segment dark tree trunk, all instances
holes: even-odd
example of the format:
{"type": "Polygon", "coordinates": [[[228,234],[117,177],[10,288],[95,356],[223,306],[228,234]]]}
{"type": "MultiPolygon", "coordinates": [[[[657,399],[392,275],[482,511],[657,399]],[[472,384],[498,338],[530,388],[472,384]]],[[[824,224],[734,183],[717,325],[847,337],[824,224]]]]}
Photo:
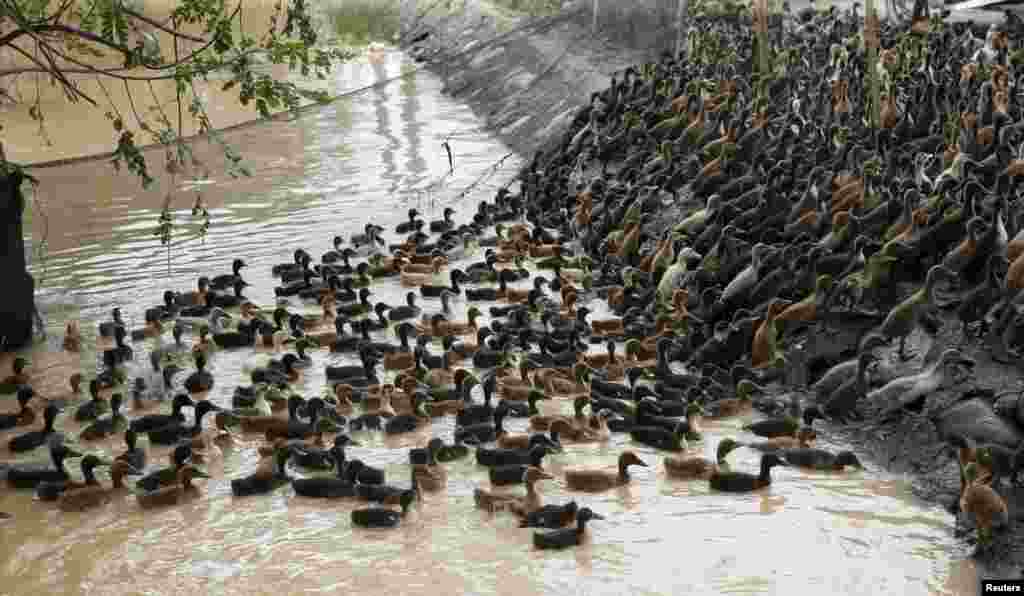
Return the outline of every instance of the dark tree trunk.
{"type": "Polygon", "coordinates": [[[6,286],[0,294],[0,351],[16,350],[31,342],[33,329],[34,297],[34,279],[28,272],[26,268],[22,223],[24,200],[20,187],[24,177],[20,170],[6,174],[0,173],[0,224],[3,232],[0,236],[0,276],[6,286]]]}

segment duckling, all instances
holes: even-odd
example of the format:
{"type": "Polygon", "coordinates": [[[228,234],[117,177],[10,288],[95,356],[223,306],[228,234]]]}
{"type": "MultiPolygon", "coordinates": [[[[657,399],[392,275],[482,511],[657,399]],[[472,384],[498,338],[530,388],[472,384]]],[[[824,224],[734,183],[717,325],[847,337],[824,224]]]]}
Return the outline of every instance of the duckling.
{"type": "Polygon", "coordinates": [[[977,527],[980,542],[987,543],[992,539],[993,530],[1005,527],[1009,524],[1009,518],[1007,505],[1004,499],[990,486],[981,481],[978,477],[978,468],[976,463],[971,462],[963,469],[963,475],[967,483],[960,497],[960,509],[966,516],[972,516],[977,527]]]}
{"type": "Polygon", "coordinates": [[[81,512],[110,503],[115,496],[127,493],[127,488],[124,484],[124,478],[128,476],[137,476],[142,473],[125,460],[115,460],[111,466],[110,473],[112,486],[108,488],[97,485],[78,488],[64,492],[58,500],[58,508],[64,512],[81,512]]]}
{"type": "Polygon", "coordinates": [[[133,469],[142,470],[145,468],[147,460],[147,454],[145,450],[137,445],[137,432],[130,427],[125,432],[125,440],[126,450],[115,458],[115,461],[122,461],[126,463],[133,469]]]}
{"type": "Polygon", "coordinates": [[[62,482],[71,478],[64,465],[65,460],[70,458],[81,457],[80,453],[68,447],[62,441],[52,439],[49,443],[49,453],[52,466],[41,466],[37,464],[29,464],[11,465],[7,467],[6,472],[7,481],[10,486],[17,489],[33,489],[43,482],[62,482]]]}
{"type": "Polygon", "coordinates": [[[79,439],[84,441],[97,440],[101,439],[123,430],[128,426],[127,418],[119,412],[123,401],[123,396],[119,393],[115,393],[111,396],[110,403],[110,415],[106,417],[100,418],[85,428],[79,435],[79,439]]]}
{"type": "Polygon", "coordinates": [[[567,485],[571,490],[600,491],[627,484],[630,480],[630,476],[628,472],[628,466],[635,465],[649,467],[633,451],[624,451],[618,458],[618,472],[593,469],[576,469],[566,471],[566,479],[567,485]]]}
{"type": "Polygon", "coordinates": [[[16,453],[30,451],[45,444],[51,440],[55,440],[59,441],[63,440],[63,434],[56,432],[54,428],[55,421],[59,413],[59,409],[54,404],[50,404],[45,407],[43,414],[44,422],[42,430],[31,431],[14,437],[9,440],[8,445],[9,450],[16,453]]]}
{"type": "Polygon", "coordinates": [[[852,451],[847,450],[834,454],[825,450],[806,447],[782,449],[778,452],[788,465],[793,466],[823,470],[842,471],[845,466],[852,466],[863,470],[863,466],[852,451]]]}
{"type": "Polygon", "coordinates": [[[22,386],[29,384],[30,380],[29,376],[25,371],[29,363],[25,358],[20,357],[16,357],[12,364],[12,374],[7,377],[2,381],[0,381],[0,394],[9,394],[14,393],[22,386]]]}
{"type": "Polygon", "coordinates": [[[80,462],[83,481],[77,481],[69,478],[61,481],[51,481],[41,482],[36,488],[36,497],[42,501],[57,501],[63,493],[69,490],[100,486],[94,474],[95,467],[111,465],[96,456],[91,454],[85,456],[80,462]]]}
{"type": "Polygon", "coordinates": [[[30,401],[35,394],[31,387],[23,386],[17,390],[17,399],[19,406],[19,411],[15,413],[5,414],[0,415],[0,430],[7,430],[18,426],[22,426],[32,424],[36,418],[34,411],[28,405],[30,401]]]}
{"type": "Polygon", "coordinates": [[[708,479],[715,473],[729,470],[726,456],[741,445],[731,438],[725,438],[720,441],[716,450],[716,461],[713,462],[703,457],[687,456],[666,456],[664,460],[664,466],[668,476],[679,479],[708,479]]]}
{"type": "Polygon", "coordinates": [[[527,467],[524,476],[524,481],[527,493],[523,496],[496,493],[478,487],[474,491],[474,498],[477,508],[483,509],[493,513],[497,511],[510,511],[524,517],[540,508],[542,503],[540,494],[536,490],[536,483],[541,480],[556,478],[537,467],[527,467]]]}
{"type": "Polygon", "coordinates": [[[210,479],[209,475],[192,465],[184,465],[177,472],[177,483],[172,486],[163,487],[153,491],[136,494],[136,499],[139,505],[144,508],[150,508],[164,506],[171,506],[179,504],[183,499],[195,495],[199,489],[192,484],[192,480],[198,478],[210,479]]]}
{"type": "Polygon", "coordinates": [[[561,549],[579,545],[583,542],[586,534],[586,523],[592,520],[601,520],[606,519],[585,506],[576,513],[577,527],[554,530],[546,532],[534,532],[533,537],[534,548],[541,549],[561,549]]]}
{"type": "Polygon", "coordinates": [[[82,338],[77,321],[69,321],[66,326],[65,333],[62,344],[63,349],[69,352],[80,352],[81,348],[81,342],[82,338]]]}
{"type": "Polygon", "coordinates": [[[724,492],[750,492],[771,485],[770,471],[772,467],[788,465],[779,456],[773,453],[762,454],[759,476],[739,471],[726,471],[718,470],[709,477],[709,485],[712,490],[724,492]]]}
{"type": "Polygon", "coordinates": [[[780,450],[786,449],[809,448],[811,442],[817,439],[817,432],[808,427],[801,427],[795,437],[787,436],[781,436],[757,442],[746,442],[739,445],[763,452],[776,452],[780,450]]]}
{"type": "Polygon", "coordinates": [[[350,517],[353,525],[370,528],[388,528],[397,526],[400,521],[405,518],[411,505],[415,500],[418,493],[414,490],[403,491],[398,500],[402,511],[398,512],[382,507],[372,507],[355,509],[351,512],[350,517]]]}

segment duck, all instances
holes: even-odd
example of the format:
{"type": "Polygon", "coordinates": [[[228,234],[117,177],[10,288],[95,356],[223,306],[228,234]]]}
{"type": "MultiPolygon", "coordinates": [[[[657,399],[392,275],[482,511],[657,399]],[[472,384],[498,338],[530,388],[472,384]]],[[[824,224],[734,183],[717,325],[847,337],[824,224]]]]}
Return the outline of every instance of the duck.
{"type": "Polygon", "coordinates": [[[634,441],[660,449],[671,451],[684,451],[687,447],[687,436],[695,440],[699,437],[699,433],[696,429],[695,420],[692,424],[689,420],[691,415],[695,418],[703,410],[699,404],[693,403],[687,405],[687,420],[679,422],[670,430],[662,425],[647,425],[638,420],[629,431],[631,437],[634,441]]]}
{"type": "Polygon", "coordinates": [[[173,424],[184,424],[185,418],[181,411],[184,407],[194,407],[195,403],[189,395],[182,393],[178,393],[172,398],[170,414],[152,414],[139,417],[131,421],[130,428],[137,433],[146,433],[173,424]]]}
{"type": "Polygon", "coordinates": [[[454,228],[454,222],[450,219],[455,214],[455,210],[450,207],[446,207],[442,214],[442,219],[430,221],[428,227],[432,233],[441,233],[449,231],[454,228]]]}
{"type": "Polygon", "coordinates": [[[443,447],[443,439],[435,438],[429,441],[427,447],[427,463],[412,463],[412,475],[415,489],[427,492],[438,492],[447,487],[447,474],[445,468],[437,463],[436,456],[437,452],[443,447]]]}
{"type": "Polygon", "coordinates": [[[967,357],[957,348],[948,348],[943,351],[935,362],[924,368],[919,373],[896,378],[885,385],[867,394],[865,402],[870,406],[881,408],[885,416],[909,408],[935,391],[946,381],[949,368],[956,366],[965,366],[969,368],[975,366],[975,361],[967,357]]]}
{"type": "Polygon", "coordinates": [[[162,487],[152,491],[136,493],[136,499],[141,508],[148,508],[177,505],[185,498],[195,495],[199,489],[192,484],[193,479],[202,478],[209,479],[210,476],[195,466],[189,465],[184,465],[177,472],[177,483],[171,486],[162,487]]]}
{"type": "Polygon", "coordinates": [[[210,372],[205,370],[206,362],[206,355],[201,351],[194,351],[193,353],[196,371],[187,377],[184,383],[185,388],[192,394],[205,392],[210,390],[214,384],[214,377],[210,372]]]}
{"type": "Polygon", "coordinates": [[[766,452],[776,452],[783,449],[808,448],[811,442],[817,439],[817,433],[812,428],[806,427],[802,427],[798,431],[795,437],[791,436],[780,436],[762,441],[749,442],[745,442],[740,445],[757,451],[766,452]]]}
{"type": "Polygon", "coordinates": [[[907,354],[905,347],[906,339],[919,324],[928,305],[934,304],[934,287],[941,279],[952,280],[958,277],[954,271],[942,265],[935,265],[928,271],[924,285],[916,292],[896,306],[890,311],[881,325],[879,330],[882,335],[889,338],[899,338],[899,346],[898,355],[902,360],[907,361],[913,358],[913,354],[907,354]]]}
{"type": "Polygon", "coordinates": [[[80,352],[82,339],[79,327],[77,321],[69,321],[66,325],[65,334],[63,339],[62,346],[65,351],[76,353],[80,352]]]}
{"type": "Polygon", "coordinates": [[[868,351],[862,351],[858,358],[856,372],[853,378],[844,382],[830,394],[822,409],[825,414],[836,420],[845,420],[850,417],[857,416],[855,410],[856,406],[868,392],[867,371],[878,359],[874,354],[868,351]]]}
{"type": "Polygon", "coordinates": [[[417,218],[420,214],[417,209],[411,207],[408,211],[408,221],[397,224],[395,232],[399,234],[406,234],[414,231],[423,226],[423,220],[417,220],[417,218]]]}
{"type": "Polygon", "coordinates": [[[306,409],[309,420],[308,424],[291,417],[284,424],[272,426],[266,429],[264,433],[267,440],[271,442],[279,438],[288,439],[306,439],[319,433],[317,423],[321,412],[327,407],[323,399],[316,397],[309,400],[306,404],[306,409]]]}
{"type": "Polygon", "coordinates": [[[11,438],[8,443],[8,449],[12,452],[19,453],[33,450],[53,440],[59,441],[63,440],[63,434],[56,432],[54,428],[54,424],[60,411],[55,405],[49,403],[44,410],[43,415],[43,425],[42,429],[25,433],[11,438]]]}
{"type": "Polygon", "coordinates": [[[427,396],[419,391],[413,394],[412,413],[397,415],[391,418],[385,423],[384,428],[385,433],[390,434],[401,434],[415,431],[430,423],[431,419],[430,415],[425,410],[425,404],[427,400],[427,396]]]}
{"type": "Polygon", "coordinates": [[[222,411],[219,407],[211,402],[203,400],[194,406],[194,423],[190,426],[177,422],[148,432],[149,441],[153,444],[164,445],[171,445],[182,439],[196,437],[202,430],[202,420],[208,413],[222,411]]]}
{"type": "Polygon", "coordinates": [[[960,510],[966,516],[972,517],[978,530],[979,541],[983,544],[990,543],[993,537],[993,530],[1009,526],[1009,517],[1007,503],[994,489],[979,478],[977,462],[970,462],[963,469],[963,476],[966,482],[959,501],[960,510]]]}
{"type": "Polygon", "coordinates": [[[556,478],[538,467],[527,467],[523,477],[526,488],[526,494],[522,496],[516,495],[496,493],[479,487],[475,488],[473,494],[476,507],[490,512],[503,511],[510,511],[524,517],[528,515],[542,506],[541,496],[536,489],[536,483],[544,479],[552,480],[556,478]]]}
{"type": "Polygon", "coordinates": [[[529,527],[537,528],[554,529],[563,528],[574,521],[579,510],[578,504],[574,501],[570,501],[562,505],[546,505],[534,510],[523,516],[518,527],[524,528],[529,527]]]}
{"type": "Polygon", "coordinates": [[[164,331],[163,324],[159,317],[152,313],[146,313],[146,323],[144,327],[139,329],[133,329],[130,334],[132,341],[141,341],[149,338],[158,337],[162,335],[164,331]]]}
{"type": "Polygon", "coordinates": [[[36,491],[37,498],[42,501],[57,501],[63,493],[69,490],[100,486],[94,474],[95,468],[102,466],[109,466],[111,462],[107,462],[90,453],[81,459],[80,464],[83,480],[79,481],[70,478],[59,481],[45,481],[38,484],[36,491]]]}
{"type": "Polygon", "coordinates": [[[117,496],[128,493],[127,487],[124,483],[124,478],[130,476],[137,476],[142,473],[125,460],[116,460],[110,465],[111,487],[107,488],[99,485],[88,486],[66,491],[58,498],[58,509],[65,513],[76,512],[82,512],[108,504],[117,496]]]}
{"type": "Polygon", "coordinates": [[[367,256],[375,253],[379,250],[378,246],[382,247],[386,246],[386,242],[378,235],[383,231],[380,227],[368,222],[364,227],[364,233],[353,235],[350,240],[353,250],[360,256],[367,256]]]}
{"type": "Polygon", "coordinates": [[[543,550],[560,549],[581,545],[586,535],[586,525],[588,521],[605,519],[604,517],[594,512],[589,508],[585,507],[578,510],[576,514],[577,527],[573,528],[565,528],[543,532],[535,532],[532,537],[535,548],[543,550]]]}
{"type": "Polygon", "coordinates": [[[542,468],[542,460],[549,452],[552,441],[540,434],[531,435],[528,449],[510,449],[477,447],[475,455],[476,462],[480,465],[491,467],[514,465],[531,465],[542,468]]]}
{"type": "Polygon", "coordinates": [[[761,437],[772,438],[782,436],[795,436],[801,427],[801,419],[804,426],[811,427],[815,419],[826,419],[819,408],[815,406],[805,408],[799,420],[793,416],[786,416],[778,418],[771,418],[744,425],[742,429],[761,437]]]}
{"type": "Polygon", "coordinates": [[[240,274],[241,269],[247,266],[243,259],[235,258],[232,263],[232,274],[219,275],[210,279],[209,288],[212,290],[224,290],[233,286],[238,281],[242,281],[240,274]]]}
{"type": "Polygon", "coordinates": [[[144,476],[136,482],[136,487],[141,491],[147,492],[153,491],[161,487],[172,486],[177,482],[178,475],[178,471],[189,462],[192,456],[192,448],[190,443],[181,443],[174,448],[169,455],[170,467],[162,468],[154,471],[144,476]]]}
{"type": "Polygon", "coordinates": [[[602,491],[627,484],[631,480],[628,471],[629,466],[635,465],[643,467],[649,467],[634,452],[626,450],[622,452],[618,459],[618,472],[594,469],[575,469],[567,470],[565,474],[566,483],[569,489],[587,491],[602,491]]]}
{"type": "Polygon", "coordinates": [[[759,393],[763,394],[764,388],[758,385],[749,379],[742,379],[736,386],[736,397],[720,399],[709,405],[708,409],[710,413],[709,417],[714,418],[722,418],[739,415],[749,411],[752,408],[753,402],[751,398],[754,393],[759,393]]]}
{"type": "Polygon", "coordinates": [[[285,484],[290,483],[292,479],[287,475],[286,466],[292,452],[285,441],[279,440],[275,445],[273,453],[268,457],[261,461],[256,470],[248,476],[232,479],[230,482],[232,494],[236,497],[242,497],[268,493],[285,484]]]}
{"type": "Polygon", "coordinates": [[[386,507],[369,507],[356,509],[351,512],[350,518],[353,525],[368,528],[389,528],[397,526],[406,516],[411,505],[417,499],[417,492],[413,490],[406,490],[397,498],[401,509],[400,513],[386,507]]]}
{"type": "Polygon", "coordinates": [[[552,423],[556,420],[565,420],[570,426],[581,426],[588,420],[583,413],[583,409],[589,405],[591,401],[591,396],[581,395],[574,398],[573,403],[574,416],[570,418],[562,415],[546,415],[540,414],[531,416],[529,420],[530,426],[533,430],[542,431],[548,431],[552,423]]]}
{"type": "Polygon", "coordinates": [[[807,447],[785,448],[778,452],[788,465],[819,470],[842,471],[845,466],[852,466],[860,469],[864,467],[854,453],[848,450],[832,453],[826,450],[807,447]]]}
{"type": "Polygon", "coordinates": [[[663,462],[666,473],[669,477],[680,479],[709,479],[713,474],[729,470],[726,457],[741,444],[730,438],[724,438],[719,443],[716,450],[716,460],[712,461],[702,457],[690,456],[666,456],[663,462]]]}
{"type": "Polygon", "coordinates": [[[138,433],[129,426],[124,435],[126,450],[117,456],[114,461],[123,461],[128,464],[131,468],[142,471],[145,468],[147,460],[147,454],[145,450],[137,445],[138,433]]]}
{"type": "MultiPolygon", "coordinates": [[[[111,310],[111,320],[102,322],[98,325],[99,336],[102,338],[109,338],[113,337],[116,329],[125,327],[120,308],[116,307],[111,310]]],[[[202,278],[201,281],[206,279],[202,278]]]]}
{"type": "Polygon", "coordinates": [[[0,381],[0,394],[10,394],[15,393],[21,387],[30,384],[30,377],[25,371],[29,363],[25,358],[17,357],[12,361],[12,374],[7,377],[2,381],[0,381]]]}
{"type": "Polygon", "coordinates": [[[296,495],[311,498],[327,498],[331,499],[344,498],[351,498],[356,496],[355,486],[356,482],[355,477],[359,470],[360,461],[347,463],[343,460],[335,462],[336,476],[317,476],[306,478],[294,478],[291,483],[296,495]]]}
{"type": "Polygon", "coordinates": [[[82,454],[67,446],[62,441],[54,440],[49,442],[49,453],[52,466],[41,466],[37,464],[17,464],[8,466],[6,475],[8,484],[12,487],[18,489],[34,489],[42,482],[63,482],[69,480],[70,476],[64,465],[65,460],[71,458],[82,457],[82,454]]]}
{"type": "Polygon", "coordinates": [[[400,270],[399,278],[400,282],[403,286],[419,286],[431,284],[435,276],[440,275],[442,271],[448,264],[448,259],[442,255],[433,257],[429,264],[424,264],[410,263],[404,264],[400,270]]]}
{"type": "Polygon", "coordinates": [[[67,394],[57,397],[45,397],[47,402],[56,405],[63,410],[74,404],[80,402],[82,398],[81,387],[82,376],[81,373],[75,372],[69,376],[68,381],[70,390],[67,394]]]}
{"type": "Polygon", "coordinates": [[[0,430],[8,430],[20,426],[28,425],[34,422],[36,417],[34,411],[28,406],[35,394],[33,388],[26,386],[21,386],[17,392],[17,399],[19,406],[18,412],[0,415],[0,430]]]}
{"type": "Polygon", "coordinates": [[[128,420],[120,411],[124,397],[119,393],[115,393],[111,396],[110,403],[110,413],[107,417],[100,418],[82,430],[79,435],[79,439],[85,441],[97,440],[105,438],[115,433],[120,432],[128,426],[128,420]]]}
{"type": "Polygon", "coordinates": [[[466,281],[465,276],[461,269],[452,269],[450,273],[450,286],[442,286],[425,284],[420,286],[420,294],[424,297],[430,297],[435,298],[440,297],[443,292],[449,291],[457,295],[461,295],[462,291],[458,284],[466,281]]]}
{"type": "Polygon", "coordinates": [[[590,417],[589,421],[577,426],[572,425],[565,419],[554,420],[549,427],[549,433],[555,442],[565,440],[576,443],[588,443],[609,441],[611,437],[611,431],[608,426],[608,421],[614,414],[610,409],[602,409],[590,417]]]}
{"type": "Polygon", "coordinates": [[[719,470],[711,474],[708,480],[710,488],[715,491],[726,492],[749,492],[769,486],[771,482],[770,469],[776,466],[787,466],[786,462],[774,453],[766,453],[761,456],[760,473],[755,475],[739,471],[727,471],[719,470]]]}

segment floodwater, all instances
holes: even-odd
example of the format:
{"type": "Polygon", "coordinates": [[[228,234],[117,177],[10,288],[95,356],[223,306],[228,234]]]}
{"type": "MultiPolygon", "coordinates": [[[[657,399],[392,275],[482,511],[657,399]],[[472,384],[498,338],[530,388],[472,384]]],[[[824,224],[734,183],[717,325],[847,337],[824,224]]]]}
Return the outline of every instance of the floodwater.
{"type": "MultiPolygon", "coordinates": [[[[964,548],[952,537],[952,520],[943,510],[911,498],[905,482],[870,465],[866,471],[832,475],[777,467],[770,489],[747,495],[712,494],[704,482],[666,479],[659,452],[629,444],[651,467],[636,470],[630,486],[598,495],[570,494],[560,480],[539,483],[548,503],[574,499],[608,518],[591,524],[589,541],[577,549],[553,553],[533,550],[530,530],[520,529],[511,517],[476,511],[471,492],[488,477],[471,459],[450,464],[448,492],[425,495],[397,530],[353,530],[349,518],[351,502],[298,499],[287,486],[265,496],[233,499],[228,479],[248,474],[256,465],[259,436],[242,436],[235,447],[207,465],[213,479],[199,481],[203,496],[175,508],[142,511],[130,496],[85,514],[66,514],[26,493],[0,489],[0,509],[15,516],[0,524],[2,592],[11,596],[64,593],[115,594],[135,593],[288,594],[312,592],[379,594],[714,594],[974,594],[977,578],[964,548]]],[[[170,256],[152,233],[169,180],[161,180],[161,191],[143,192],[127,174],[116,175],[102,161],[34,172],[44,181],[36,200],[47,202],[47,218],[34,214],[30,232],[34,251],[45,236],[48,258],[33,258],[50,339],[27,350],[38,392],[53,397],[67,391],[65,379],[74,370],[95,371],[96,324],[120,305],[131,327],[140,327],[143,308],[160,303],[164,289],[191,290],[197,275],[227,272],[234,257],[246,259],[247,296],[259,305],[273,305],[271,264],[287,261],[300,245],[316,256],[328,250],[333,235],[351,236],[370,220],[390,230],[416,205],[432,220],[449,204],[464,218],[511,176],[517,163],[502,144],[478,131],[481,124],[466,107],[440,95],[440,79],[421,73],[307,114],[295,122],[276,122],[230,132],[225,138],[242,149],[254,172],[253,178],[233,180],[213,169],[210,180],[178,180],[177,229],[170,256]],[[74,356],[59,351],[65,320],[80,320],[89,350],[74,356]],[[207,239],[199,241],[188,211],[198,191],[214,217],[207,239]],[[451,136],[455,171],[450,175],[441,142],[451,136]]],[[[348,454],[386,469],[390,482],[407,482],[406,446],[423,445],[432,434],[451,440],[452,420],[437,419],[430,429],[392,439],[375,432],[352,433],[361,444],[348,454]]],[[[267,355],[240,350],[214,353],[210,366],[217,383],[207,398],[228,407],[234,386],[248,383],[247,370],[267,355]]],[[[558,478],[567,466],[611,466],[630,438],[617,434],[605,445],[566,445],[566,453],[548,457],[545,464],[558,478]]],[[[296,389],[308,398],[324,391],[323,365],[353,362],[353,358],[319,351],[296,389]]],[[[690,450],[710,457],[722,436],[751,439],[739,430],[746,418],[704,424],[705,438],[690,450]]],[[[394,54],[377,66],[352,67],[365,82],[386,78],[402,69],[402,56],[394,54]]],[[[393,280],[376,284],[372,300],[400,304],[406,291],[393,280]]],[[[755,470],[757,453],[742,448],[729,457],[736,468],[755,470]]],[[[123,450],[120,438],[80,447],[110,456],[123,450]]],[[[167,448],[152,447],[150,465],[165,466],[167,448]]],[[[138,363],[153,346],[151,340],[133,345],[138,363]]],[[[568,402],[541,403],[546,411],[570,411],[568,402]]],[[[57,425],[73,434],[79,427],[65,414],[57,425]]],[[[467,306],[461,297],[452,305],[461,319],[467,306]]],[[[40,451],[23,458],[2,454],[4,459],[43,459],[40,451]]],[[[526,420],[512,420],[509,430],[522,431],[526,420]]],[[[0,362],[0,374],[9,374],[10,356],[0,362]]],[[[5,397],[0,408],[13,410],[13,398],[5,397]]],[[[429,313],[439,307],[434,299],[425,303],[429,313]]],[[[292,311],[309,311],[295,302],[292,311]]]]}

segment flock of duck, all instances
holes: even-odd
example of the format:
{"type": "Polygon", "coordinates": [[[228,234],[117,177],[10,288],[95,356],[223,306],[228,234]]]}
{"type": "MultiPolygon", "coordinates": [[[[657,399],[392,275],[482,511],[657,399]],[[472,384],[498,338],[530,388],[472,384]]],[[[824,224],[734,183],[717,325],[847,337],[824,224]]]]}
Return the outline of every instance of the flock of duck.
{"type": "MultiPolygon", "coordinates": [[[[785,47],[798,50],[762,97],[728,64],[696,64],[670,57],[620,73],[580,111],[565,136],[523,170],[518,192],[502,189],[462,224],[445,208],[442,219],[426,222],[414,208],[393,231],[400,242],[388,245],[385,229],[371,222],[348,240],[337,236],[318,264],[303,248],[271,271],[280,281],[277,305],[261,308],[245,297],[244,260],[235,259],[230,273],[200,277],[193,292],[166,291],[163,304],[147,309],[145,328],[129,330],[117,309],[100,327],[103,368],[95,378],[72,375],[67,396],[37,396],[22,357],[0,391],[17,394],[18,410],[0,417],[0,429],[34,428],[7,441],[11,453],[48,450],[52,465],[3,464],[7,484],[70,511],[82,511],[133,494],[141,507],[174,505],[194,496],[206,462],[246,433],[266,438],[255,471],[230,481],[234,497],[264,494],[288,484],[301,497],[364,500],[373,505],[351,511],[351,523],[372,528],[398,526],[422,493],[446,490],[446,463],[470,456],[487,469],[490,483],[473,492],[478,508],[517,515],[539,549],[579,545],[587,523],[603,516],[575,501],[545,505],[535,484],[553,478],[543,463],[569,444],[606,442],[614,432],[666,453],[661,463],[668,477],[706,482],[714,492],[749,492],[769,486],[776,465],[839,471],[862,465],[855,454],[815,448],[815,422],[913,414],[932,391],[961,377],[975,362],[952,346],[910,376],[898,376],[878,350],[896,340],[900,358],[909,359],[904,343],[917,328],[933,335],[954,310],[966,339],[979,325],[999,357],[1012,357],[1020,340],[1019,296],[1024,284],[1024,223],[1016,192],[1022,162],[1021,119],[1006,29],[992,29],[983,42],[968,27],[916,19],[910,28],[885,25],[879,70],[890,73],[878,132],[865,127],[864,55],[847,43],[860,20],[837,11],[804,17],[785,33],[785,47]],[[766,390],[769,385],[789,386],[793,346],[811,332],[827,338],[853,323],[865,328],[850,359],[828,368],[805,392],[766,390]],[[373,462],[345,457],[359,433],[425,433],[422,446],[410,449],[407,482],[392,483],[373,462]],[[206,364],[220,352],[240,349],[286,354],[250,371],[248,384],[236,387],[229,407],[204,399],[216,380],[206,364]],[[689,444],[702,441],[701,420],[744,415],[756,407],[768,416],[742,427],[762,440],[722,439],[712,460],[686,453],[689,444]],[[391,277],[410,289],[404,304],[373,303],[374,284],[391,277]],[[74,446],[122,435],[126,450],[112,457],[84,455],[74,446]],[[741,445],[763,452],[759,471],[732,470],[727,456],[741,445]],[[313,370],[310,350],[358,356],[358,364],[313,370]],[[291,389],[303,376],[324,374],[330,393],[306,399],[291,389]],[[172,448],[167,468],[152,463],[138,437],[172,448]],[[154,343],[148,366],[136,366],[129,340],[154,343]],[[54,428],[60,416],[83,425],[74,443],[54,428]],[[456,420],[451,438],[427,437],[442,416],[456,420]],[[512,418],[528,418],[529,432],[510,432],[504,424],[512,418]],[[614,317],[593,319],[596,301],[606,302],[614,317]],[[182,353],[195,367],[176,385],[182,353]],[[81,481],[68,472],[64,462],[80,456],[81,481]],[[100,484],[93,471],[109,465],[111,486],[100,484]],[[296,304],[318,304],[316,315],[294,312],[296,304]],[[955,140],[944,136],[946,121],[954,121],[955,140]],[[457,302],[465,303],[465,321],[453,315],[457,302]],[[906,50],[907,38],[917,39],[923,51],[906,50]],[[168,413],[143,412],[169,402],[168,413]]],[[[963,467],[959,512],[975,522],[983,539],[1009,521],[1000,482],[1017,471],[1017,453],[978,437],[950,435],[963,467]]],[[[652,465],[627,448],[610,469],[568,469],[564,486],[584,494],[628,484],[631,467],[652,465]]],[[[731,24],[701,20],[694,27],[718,34],[749,59],[750,34],[731,24]]],[[[80,350],[81,332],[70,322],[63,348],[80,350]]]]}

